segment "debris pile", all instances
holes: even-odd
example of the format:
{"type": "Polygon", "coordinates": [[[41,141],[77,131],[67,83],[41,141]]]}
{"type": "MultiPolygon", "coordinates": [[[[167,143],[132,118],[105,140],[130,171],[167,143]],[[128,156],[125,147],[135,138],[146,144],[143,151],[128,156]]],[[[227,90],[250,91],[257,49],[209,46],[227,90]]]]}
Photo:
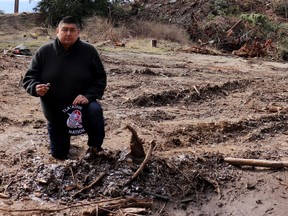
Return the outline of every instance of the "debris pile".
{"type": "MultiPolygon", "coordinates": [[[[212,192],[215,190],[220,194],[220,188],[221,182],[233,179],[233,176],[227,168],[227,164],[221,163],[221,155],[204,155],[203,158],[195,157],[189,154],[184,154],[176,155],[169,160],[158,157],[154,155],[135,179],[131,178],[141,166],[131,162],[128,151],[124,150],[120,152],[116,152],[111,158],[104,158],[88,155],[78,160],[67,160],[62,163],[58,163],[44,164],[35,150],[29,150],[18,157],[14,157],[13,163],[20,165],[20,169],[12,175],[4,172],[0,183],[5,189],[0,192],[6,199],[17,200],[25,200],[29,199],[50,202],[56,202],[71,206],[77,203],[90,200],[101,203],[107,203],[104,205],[99,204],[98,216],[100,212],[117,212],[119,206],[124,208],[131,207],[135,208],[130,211],[139,211],[148,214],[152,199],[170,201],[179,204],[188,203],[191,201],[198,202],[199,194],[203,195],[210,188],[212,192]]],[[[91,210],[85,209],[86,215],[95,215],[96,208],[91,210]]],[[[9,156],[5,155],[1,155],[1,159],[10,160],[9,156]]]]}
{"type": "Polygon", "coordinates": [[[251,43],[252,44],[246,43],[238,50],[235,50],[231,53],[233,54],[242,57],[263,57],[267,56],[268,52],[272,50],[274,48],[272,44],[272,40],[270,39],[269,39],[263,44],[260,42],[258,38],[254,38],[256,39],[251,43]]]}

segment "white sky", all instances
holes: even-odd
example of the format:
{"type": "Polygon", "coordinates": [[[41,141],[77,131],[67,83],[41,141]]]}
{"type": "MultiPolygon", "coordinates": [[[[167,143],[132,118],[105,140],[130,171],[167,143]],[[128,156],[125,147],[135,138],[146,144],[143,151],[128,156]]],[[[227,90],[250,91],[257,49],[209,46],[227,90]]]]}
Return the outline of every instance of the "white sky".
{"type": "MultiPolygon", "coordinates": [[[[36,3],[40,1],[38,0],[32,0],[30,4],[29,1],[30,0],[19,0],[19,12],[33,12],[33,8],[38,4],[36,3]]],[[[0,0],[0,10],[2,10],[6,13],[13,13],[14,11],[14,6],[15,0],[0,0]]]]}

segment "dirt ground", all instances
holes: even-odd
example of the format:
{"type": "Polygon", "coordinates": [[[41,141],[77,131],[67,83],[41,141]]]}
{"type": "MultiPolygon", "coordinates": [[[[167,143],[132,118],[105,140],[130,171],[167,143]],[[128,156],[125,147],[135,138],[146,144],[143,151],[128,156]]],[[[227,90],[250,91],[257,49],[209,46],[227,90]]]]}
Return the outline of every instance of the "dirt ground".
{"type": "MultiPolygon", "coordinates": [[[[287,63],[271,62],[261,59],[246,59],[220,55],[202,55],[177,51],[163,51],[164,43],[159,43],[158,47],[146,52],[139,49],[117,48],[102,46],[98,48],[108,76],[108,85],[102,102],[106,124],[106,137],[103,146],[112,151],[114,157],[110,159],[86,157],[87,137],[83,135],[72,138],[72,145],[69,161],[56,161],[49,155],[46,122],[42,114],[38,98],[30,97],[21,86],[21,79],[31,60],[31,56],[19,56],[0,54],[0,76],[2,83],[0,89],[0,215],[82,215],[84,210],[89,207],[95,208],[100,201],[120,198],[127,199],[131,197],[149,202],[153,205],[141,210],[146,215],[265,215],[287,216],[288,181],[286,169],[263,168],[247,166],[237,167],[224,162],[223,158],[230,157],[284,161],[288,160],[287,89],[287,63]],[[124,127],[128,124],[135,129],[142,140],[147,153],[151,140],[155,140],[156,146],[147,166],[131,184],[124,184],[139,166],[128,161],[131,132],[124,127]],[[106,173],[101,182],[76,196],[78,189],[75,185],[87,186],[102,173],[106,173]]],[[[127,215],[119,205],[110,211],[110,215],[127,215]]]]}

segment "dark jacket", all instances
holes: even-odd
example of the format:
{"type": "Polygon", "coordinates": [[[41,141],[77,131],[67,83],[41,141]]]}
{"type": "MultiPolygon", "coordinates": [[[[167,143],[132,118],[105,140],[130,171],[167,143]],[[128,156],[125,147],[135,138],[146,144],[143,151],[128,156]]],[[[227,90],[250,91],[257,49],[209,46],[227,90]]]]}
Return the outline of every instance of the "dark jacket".
{"type": "Polygon", "coordinates": [[[50,121],[59,117],[59,115],[65,107],[71,105],[77,95],[81,94],[87,97],[90,102],[94,100],[102,98],[106,85],[107,80],[104,68],[96,49],[91,45],[78,39],[74,45],[68,50],[66,52],[57,38],[52,42],[44,45],[36,52],[28,69],[23,79],[23,86],[30,95],[37,97],[36,89],[36,85],[50,83],[50,87],[46,95],[41,98],[41,105],[43,109],[45,117],[50,121]]]}

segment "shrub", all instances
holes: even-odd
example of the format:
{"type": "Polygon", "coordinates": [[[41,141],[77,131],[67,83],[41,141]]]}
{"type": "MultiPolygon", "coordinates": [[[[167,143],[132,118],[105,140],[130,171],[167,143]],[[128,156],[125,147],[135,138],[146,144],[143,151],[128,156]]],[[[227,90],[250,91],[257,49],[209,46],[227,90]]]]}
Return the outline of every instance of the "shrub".
{"type": "Polygon", "coordinates": [[[94,16],[89,18],[84,21],[84,26],[82,34],[84,38],[85,36],[91,43],[95,43],[99,41],[110,40],[116,42],[114,41],[119,41],[123,38],[125,38],[129,37],[129,31],[125,26],[119,27],[116,28],[113,24],[106,19],[100,17],[94,16]]]}
{"type": "Polygon", "coordinates": [[[82,23],[83,18],[96,14],[99,15],[104,16],[108,14],[108,8],[109,4],[110,4],[108,0],[91,0],[87,1],[79,0],[41,0],[36,6],[35,10],[39,11],[42,16],[43,21],[44,19],[44,24],[49,25],[55,26],[59,20],[63,17],[68,15],[73,16],[77,19],[82,23]]]}
{"type": "Polygon", "coordinates": [[[242,19],[254,25],[262,28],[262,29],[266,31],[270,31],[275,32],[279,28],[278,24],[274,23],[269,21],[266,16],[262,14],[257,14],[253,13],[251,14],[243,14],[239,17],[242,19]]]}
{"type": "Polygon", "coordinates": [[[94,43],[99,41],[110,40],[114,42],[116,41],[120,41],[124,38],[136,37],[139,38],[152,38],[160,40],[165,40],[178,43],[185,44],[189,44],[189,36],[185,30],[175,25],[166,24],[162,24],[154,22],[142,21],[133,21],[119,23],[116,25],[110,22],[103,18],[94,16],[89,18],[85,20],[82,35],[85,39],[89,39],[90,42],[94,43]]]}
{"type": "Polygon", "coordinates": [[[187,34],[186,30],[175,25],[169,24],[163,24],[154,22],[142,21],[135,21],[137,22],[132,22],[132,24],[130,24],[129,29],[131,29],[131,32],[132,36],[142,37],[142,38],[146,37],[158,39],[161,39],[184,44],[188,43],[189,39],[189,35],[187,34]]]}
{"type": "Polygon", "coordinates": [[[235,5],[235,2],[230,0],[216,0],[212,2],[214,3],[212,4],[211,2],[211,6],[212,14],[216,16],[221,15],[229,15],[233,14],[238,11],[237,5],[235,5]]]}

